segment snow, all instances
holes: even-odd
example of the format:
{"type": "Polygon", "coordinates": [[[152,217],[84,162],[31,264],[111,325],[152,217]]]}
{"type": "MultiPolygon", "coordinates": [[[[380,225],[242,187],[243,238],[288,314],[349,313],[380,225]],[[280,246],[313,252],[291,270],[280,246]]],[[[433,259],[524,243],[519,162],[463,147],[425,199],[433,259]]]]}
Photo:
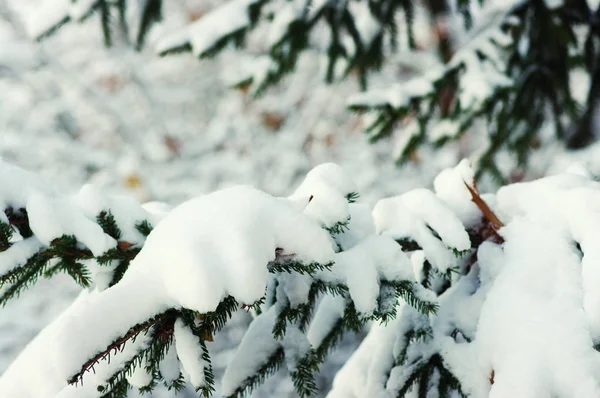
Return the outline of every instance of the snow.
{"type": "Polygon", "coordinates": [[[39,240],[34,237],[33,237],[15,242],[5,251],[0,252],[0,276],[20,265],[24,265],[28,259],[44,247],[39,240]]]}
{"type": "Polygon", "coordinates": [[[55,199],[39,193],[35,193],[30,196],[26,205],[30,226],[34,234],[44,245],[49,246],[51,241],[64,235],[73,235],[97,256],[116,246],[116,242],[109,236],[105,234],[100,226],[93,221],[83,215],[77,208],[72,205],[68,199],[55,199]]]}
{"type": "Polygon", "coordinates": [[[405,280],[414,280],[411,263],[394,240],[386,236],[371,235],[350,249],[335,255],[335,264],[330,272],[320,272],[317,277],[332,282],[339,282],[348,286],[349,292],[358,312],[368,316],[375,310],[379,294],[380,280],[394,281],[405,280]]]}
{"type": "Polygon", "coordinates": [[[373,211],[377,232],[388,235],[395,239],[410,238],[417,242],[423,249],[428,260],[442,272],[456,264],[456,259],[451,249],[464,251],[470,248],[470,240],[464,226],[461,221],[442,200],[429,190],[423,189],[417,189],[399,196],[383,199],[377,202],[373,211]],[[433,235],[430,227],[439,235],[439,239],[433,235]]]}
{"type": "Polygon", "coordinates": [[[286,274],[282,274],[277,279],[279,284],[283,289],[291,308],[295,308],[301,304],[306,303],[312,282],[312,277],[308,275],[286,274]]]}
{"type": "Polygon", "coordinates": [[[295,325],[288,325],[285,335],[282,342],[282,346],[284,350],[286,363],[288,370],[292,372],[297,369],[298,360],[300,360],[310,351],[311,347],[310,343],[306,335],[295,325]]]}
{"type": "MultiPolygon", "coordinates": [[[[2,155],[8,159],[38,170],[54,184],[72,189],[91,178],[102,186],[97,190],[127,190],[122,182],[129,173],[139,173],[142,183],[140,191],[129,190],[149,199],[166,200],[172,205],[186,198],[242,181],[255,184],[268,192],[280,194],[296,183],[311,165],[332,159],[340,162],[356,180],[359,190],[371,203],[380,197],[399,194],[418,186],[427,187],[438,170],[458,160],[452,146],[434,154],[425,147],[419,154],[421,165],[410,164],[399,170],[391,168],[388,142],[367,148],[355,125],[365,124],[363,118],[354,119],[343,112],[341,102],[355,89],[353,81],[336,87],[332,94],[316,84],[317,74],[308,65],[318,63],[310,56],[298,69],[298,78],[286,83],[289,90],[275,90],[259,101],[251,102],[235,93],[224,93],[215,89],[215,74],[232,60],[224,55],[224,62],[204,63],[201,68],[180,58],[132,63],[132,68],[141,78],[142,86],[125,79],[123,88],[105,96],[127,120],[127,125],[133,132],[144,132],[144,145],[135,146],[137,152],[144,152],[146,147],[159,146],[155,132],[135,110],[146,109],[145,97],[139,87],[148,86],[158,113],[163,113],[170,132],[184,139],[183,152],[164,163],[146,157],[132,168],[124,171],[113,166],[131,155],[120,150],[125,146],[118,132],[124,130],[103,107],[95,108],[93,100],[72,88],[75,84],[71,76],[81,76],[91,88],[89,77],[97,78],[98,73],[89,73],[88,65],[110,56],[95,42],[98,26],[91,22],[89,27],[76,27],[82,34],[73,39],[60,34],[47,44],[57,56],[67,72],[62,74],[48,67],[23,71],[26,81],[0,80],[1,89],[10,98],[0,118],[2,133],[2,155]],[[55,135],[47,133],[57,109],[69,109],[80,124],[81,135],[73,140],[64,131],[51,128],[55,135]],[[284,126],[275,136],[261,127],[257,114],[275,109],[287,116],[284,126]],[[199,130],[203,140],[192,140],[199,130]],[[24,87],[30,83],[36,87],[36,91],[24,87]],[[334,137],[331,147],[325,137],[334,137]]],[[[571,327],[590,332],[593,342],[597,342],[597,309],[594,288],[599,283],[595,272],[597,257],[594,251],[596,211],[583,212],[597,202],[595,183],[563,175],[563,186],[550,185],[550,179],[539,185],[515,186],[500,191],[497,202],[494,194],[484,195],[485,199],[507,224],[526,216],[528,223],[542,224],[540,228],[527,230],[533,234],[558,229],[557,234],[566,241],[577,241],[583,249],[582,279],[579,286],[583,299],[571,300],[568,310],[576,315],[571,327]],[[574,306],[585,309],[583,323],[574,306]]],[[[2,362],[6,363],[14,351],[49,319],[53,310],[40,309],[54,297],[67,301],[70,281],[22,298],[26,307],[16,307],[2,314],[2,362]]],[[[477,339],[470,344],[452,342],[436,333],[434,348],[441,348],[446,363],[472,393],[488,389],[489,366],[480,366],[477,350],[477,339]]],[[[462,173],[446,172],[434,185],[435,194],[467,229],[481,216],[476,212],[461,181],[462,173]]],[[[499,276],[509,278],[504,272],[506,262],[502,246],[486,242],[477,251],[479,277],[482,287],[471,300],[464,302],[472,312],[478,312],[473,307],[499,276]]],[[[375,231],[366,205],[349,205],[348,210],[331,219],[350,214],[350,230],[336,239],[346,251],[375,231]]],[[[560,163],[573,158],[590,158],[591,172],[597,172],[597,147],[566,156],[556,149],[540,151],[538,161],[525,178],[542,175],[548,167],[563,170],[560,163]]],[[[31,185],[13,173],[0,172],[0,200],[23,207],[30,196],[31,185]],[[6,184],[3,177],[11,175],[6,184]]],[[[26,379],[17,378],[15,370],[9,374],[19,383],[35,390],[30,397],[43,397],[40,390],[52,373],[20,360],[26,379]]],[[[557,385],[564,390],[571,383],[565,380],[577,366],[564,370],[583,345],[589,346],[589,340],[578,334],[569,348],[574,350],[559,370],[564,371],[562,378],[544,374],[541,390],[557,385]]],[[[440,320],[436,321],[442,332],[451,321],[472,327],[474,317],[458,318],[449,298],[441,297],[440,302],[440,320]]],[[[507,318],[515,306],[514,318],[521,317],[520,302],[513,302],[506,279],[499,279],[505,285],[496,292],[509,291],[512,304],[509,308],[500,298],[488,308],[507,318]]],[[[368,371],[359,368],[339,385],[358,386],[339,396],[356,396],[356,391],[366,390],[368,371]]],[[[489,341],[498,341],[501,347],[518,346],[504,336],[528,337],[521,331],[491,329],[488,324],[489,341]]],[[[311,324],[315,343],[325,331],[326,322],[338,315],[344,303],[339,299],[320,319],[323,329],[311,324]]],[[[559,268],[553,261],[543,268],[534,260],[536,270],[531,285],[538,290],[538,273],[550,287],[558,282],[546,274],[548,268],[559,268]]],[[[555,363],[545,355],[535,362],[515,363],[513,374],[527,366],[544,369],[555,363]]],[[[87,374],[85,388],[67,388],[72,397],[85,397],[95,380],[95,375],[87,374]]],[[[7,252],[11,262],[23,256],[21,250],[35,250],[18,241],[7,252]]],[[[91,196],[80,209],[89,220],[94,220],[97,207],[91,196]]],[[[287,292],[299,302],[303,295],[301,281],[295,280],[287,292]]],[[[374,76],[374,87],[382,87],[386,79],[397,78],[396,61],[393,70],[382,77],[374,76]]],[[[428,254],[418,250],[411,256],[417,272],[428,254]]],[[[466,295],[468,284],[452,287],[455,300],[466,295]]],[[[483,81],[487,88],[493,76],[484,74],[471,81],[475,86],[483,81]]],[[[538,348],[550,341],[553,329],[546,329],[538,348]]],[[[378,352],[377,337],[371,339],[375,348],[359,349],[364,354],[378,352]]],[[[518,260],[519,267],[527,268],[535,254],[518,260]]],[[[481,130],[476,128],[460,144],[470,143],[481,130]]],[[[132,71],[119,72],[109,67],[106,72],[122,78],[132,71]]],[[[501,352],[502,373],[511,358],[501,352]]],[[[1,389],[3,396],[17,395],[23,391],[1,389]]],[[[504,384],[510,374],[500,376],[496,371],[496,383],[504,384]]],[[[53,192],[36,186],[35,190],[56,199],[53,192]]],[[[523,281],[515,280],[527,292],[536,293],[523,281]]],[[[566,263],[571,269],[579,266],[568,255],[566,263]]],[[[62,15],[45,13],[40,22],[57,17],[62,15]]],[[[550,299],[549,312],[561,313],[550,299]]],[[[489,44],[482,43],[481,49],[490,57],[489,44]]],[[[509,249],[513,235],[503,233],[509,249]]],[[[126,219],[127,229],[138,216],[126,219]]],[[[48,341],[35,345],[39,348],[52,345],[48,341]]],[[[315,9],[325,3],[316,1],[311,3],[315,9]]],[[[229,334],[241,334],[242,325],[229,334]]],[[[573,396],[580,392],[573,390],[562,395],[573,396]]],[[[555,249],[539,244],[537,250],[555,249]]],[[[283,394],[266,392],[266,396],[283,396],[283,394]]],[[[587,358],[590,350],[585,350],[580,358],[587,358]]],[[[222,348],[222,358],[227,358],[227,349],[222,348]]],[[[572,172],[589,177],[583,170],[572,172]]],[[[390,340],[382,339],[381,350],[390,340]]],[[[374,357],[363,361],[369,366],[374,357]]],[[[483,351],[483,364],[489,359],[483,351]]],[[[471,98],[482,98],[478,91],[471,98]]],[[[157,213],[165,214],[169,209],[164,208],[157,213]]],[[[6,386],[7,381],[2,378],[0,386],[6,386]]],[[[570,325],[561,325],[561,333],[570,325]]],[[[181,40],[188,41],[188,31],[181,40]]],[[[566,281],[572,283],[572,274],[566,281]]]]}
{"type": "MultiPolygon", "coordinates": [[[[159,363],[159,370],[166,383],[170,383],[173,381],[178,379],[180,375],[180,365],[178,355],[182,357],[191,353],[194,353],[195,348],[189,347],[185,347],[180,350],[182,354],[180,354],[176,347],[177,340],[181,341],[185,339],[185,336],[181,336],[181,332],[179,339],[175,338],[175,344],[171,344],[168,349],[163,360],[159,363]]],[[[195,364],[191,361],[194,358],[190,358],[188,368],[193,368],[195,364]]],[[[189,376],[192,373],[188,370],[186,370],[189,376]]],[[[177,325],[177,320],[175,328],[182,325],[177,325]]],[[[195,361],[198,361],[197,357],[195,361]]]]}
{"type": "Polygon", "coordinates": [[[348,207],[349,209],[349,221],[348,228],[344,230],[341,234],[336,235],[335,239],[337,244],[339,244],[343,251],[351,248],[368,236],[375,234],[375,226],[370,206],[365,203],[350,203],[348,207]]]}
{"type": "Polygon", "coordinates": [[[0,205],[5,208],[11,206],[18,208],[25,207],[27,201],[30,196],[36,192],[53,193],[53,189],[49,185],[44,182],[35,174],[10,164],[0,159],[0,187],[2,187],[0,193],[0,205]]]}
{"type": "Polygon", "coordinates": [[[253,188],[243,186],[231,188],[191,200],[174,209],[150,234],[142,251],[132,262],[130,271],[155,272],[162,276],[167,293],[182,306],[202,312],[213,311],[223,298],[229,293],[243,303],[250,304],[262,297],[266,286],[268,271],[265,265],[275,258],[275,248],[283,248],[289,253],[294,253],[298,259],[326,263],[332,260],[333,251],[327,237],[327,232],[297,211],[282,199],[277,199],[253,188]],[[173,264],[166,273],[163,267],[164,263],[173,264]],[[201,296],[196,291],[203,291],[201,296]]]}
{"type": "Polygon", "coordinates": [[[199,20],[171,34],[166,34],[156,45],[156,51],[160,53],[164,52],[171,48],[179,46],[187,42],[191,44],[193,54],[199,57],[212,48],[216,43],[223,38],[247,27],[250,23],[248,8],[259,0],[231,0],[226,4],[214,10],[199,20]]]}
{"type": "Polygon", "coordinates": [[[29,35],[34,38],[37,38],[53,27],[61,23],[64,19],[69,17],[69,9],[72,5],[71,0],[47,0],[42,3],[40,7],[27,21],[28,22],[27,26],[29,35]]]}
{"type": "Polygon", "coordinates": [[[289,198],[293,202],[300,206],[304,206],[304,214],[322,223],[327,227],[331,227],[340,222],[345,222],[349,215],[349,205],[345,195],[358,191],[356,185],[343,170],[340,166],[332,163],[327,163],[318,166],[309,172],[303,182],[289,198]]]}
{"type": "Polygon", "coordinates": [[[148,364],[146,359],[143,357],[139,366],[135,368],[131,375],[127,375],[127,381],[134,387],[140,388],[144,387],[148,385],[152,382],[152,375],[147,372],[146,368],[148,364]]]}
{"type": "Polygon", "coordinates": [[[76,20],[79,20],[85,17],[98,2],[98,0],[77,0],[72,3],[69,11],[70,17],[76,20]]]}
{"type": "Polygon", "coordinates": [[[453,212],[461,221],[466,228],[473,227],[481,218],[481,213],[477,207],[472,201],[471,194],[465,186],[464,183],[471,185],[475,179],[474,173],[467,159],[463,159],[456,167],[443,170],[434,180],[433,185],[437,197],[444,201],[453,212]]]}
{"type": "Polygon", "coordinates": [[[395,84],[388,88],[368,91],[368,92],[356,94],[350,97],[347,102],[348,106],[353,107],[381,107],[389,104],[391,106],[396,109],[407,107],[412,99],[423,97],[431,95],[434,91],[432,80],[426,77],[417,77],[400,84],[395,84]]]}
{"type": "Polygon", "coordinates": [[[342,318],[345,305],[344,298],[337,296],[332,296],[328,295],[323,298],[319,305],[312,321],[306,335],[308,340],[313,347],[318,348],[323,342],[323,341],[333,328],[338,320],[342,318]]]}
{"type": "Polygon", "coordinates": [[[369,6],[366,2],[351,2],[349,5],[349,10],[354,19],[355,25],[360,37],[363,48],[368,49],[377,35],[381,33],[381,26],[375,17],[374,18],[370,11],[369,6]]]}
{"type": "Polygon", "coordinates": [[[476,340],[479,347],[481,366],[495,372],[495,381],[489,393],[489,397],[541,397],[554,394],[576,396],[597,396],[600,392],[600,384],[596,376],[600,364],[587,328],[587,322],[582,306],[583,297],[581,288],[582,280],[579,257],[560,229],[534,223],[527,219],[519,217],[501,231],[506,241],[504,246],[505,260],[483,306],[476,340]]]}
{"type": "Polygon", "coordinates": [[[456,137],[460,132],[460,124],[457,120],[443,119],[442,120],[434,124],[434,126],[427,130],[427,135],[431,142],[435,142],[440,140],[452,138],[456,137]]]}
{"type": "MultiPolygon", "coordinates": [[[[77,372],[93,353],[99,352],[117,338],[125,334],[131,325],[141,323],[172,307],[185,307],[202,313],[214,311],[221,300],[229,293],[242,303],[252,303],[263,296],[268,278],[267,263],[275,258],[276,248],[283,248],[301,260],[329,263],[333,258],[333,252],[328,233],[312,220],[304,215],[286,199],[276,198],[248,186],[241,186],[227,189],[193,199],[177,207],[152,231],[140,253],[132,262],[120,283],[109,289],[84,296],[51,328],[53,344],[48,347],[42,347],[48,341],[43,334],[37,341],[37,356],[47,359],[38,363],[40,373],[49,374],[44,397],[58,392],[62,382],[77,372]],[[77,336],[94,336],[88,339],[78,339],[77,336]]],[[[191,336],[181,324],[177,324],[175,336],[177,349],[184,368],[196,387],[202,383],[197,364],[180,351],[189,351],[191,336]]],[[[43,215],[39,208],[43,202],[41,197],[32,209],[32,220],[43,215]]],[[[16,372],[27,363],[24,358],[24,365],[16,361],[7,373],[16,372]]],[[[136,384],[144,384],[146,379],[136,373],[134,377],[136,384]]],[[[7,380],[6,392],[16,387],[10,383],[14,378],[7,380]]],[[[46,230],[55,226],[47,216],[46,230]]],[[[102,232],[96,239],[103,241],[106,236],[102,232]]],[[[331,176],[332,174],[316,173],[312,176],[331,176]]],[[[50,233],[42,228],[44,234],[50,233]]],[[[82,241],[87,242],[84,234],[82,241]]]]}
{"type": "MultiPolygon", "coordinates": [[[[198,343],[198,339],[189,327],[185,325],[181,319],[177,319],[175,323],[174,334],[175,345],[177,354],[186,373],[191,383],[196,389],[204,386],[206,382],[204,372],[208,364],[202,358],[203,353],[201,347],[198,343]]],[[[169,370],[171,379],[176,379],[179,374],[179,368],[173,368],[169,370]]]]}
{"type": "Polygon", "coordinates": [[[143,237],[135,227],[138,224],[143,221],[149,221],[151,225],[156,225],[161,218],[167,213],[169,209],[155,203],[148,206],[155,214],[147,210],[132,196],[120,195],[115,195],[109,196],[98,187],[91,184],[86,184],[81,189],[74,199],[78,206],[88,218],[94,219],[103,211],[110,211],[121,231],[121,239],[130,243],[138,243],[143,241],[143,237]]]}
{"type": "Polygon", "coordinates": [[[376,397],[381,393],[385,384],[385,374],[393,365],[394,357],[389,347],[394,343],[396,327],[399,322],[399,317],[385,325],[374,324],[369,333],[358,348],[334,378],[332,390],[327,394],[327,398],[347,398],[376,397]]]}
{"type": "Polygon", "coordinates": [[[271,356],[280,347],[280,343],[272,336],[272,331],[278,312],[278,307],[273,306],[266,312],[258,316],[250,325],[236,352],[230,362],[225,371],[222,382],[222,394],[225,396],[230,396],[240,387],[245,379],[254,375],[257,369],[265,364],[265,359],[271,356]]]}
{"type": "Polygon", "coordinates": [[[288,32],[288,28],[291,23],[299,19],[301,19],[304,5],[294,1],[285,3],[282,7],[278,9],[273,20],[270,25],[269,30],[268,42],[270,46],[278,44],[288,32]]]}

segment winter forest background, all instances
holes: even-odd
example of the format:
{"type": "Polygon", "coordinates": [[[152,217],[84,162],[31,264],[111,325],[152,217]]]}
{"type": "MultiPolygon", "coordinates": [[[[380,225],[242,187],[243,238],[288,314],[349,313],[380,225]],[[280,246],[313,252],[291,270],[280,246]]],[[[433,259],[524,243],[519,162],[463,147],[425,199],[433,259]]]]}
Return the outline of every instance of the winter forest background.
{"type": "MultiPolygon", "coordinates": [[[[471,169],[460,161],[469,158],[481,192],[495,193],[500,186],[561,173],[577,161],[577,172],[594,181],[600,174],[600,146],[596,142],[598,65],[600,6],[594,0],[522,1],[486,0],[482,3],[463,1],[348,1],[360,37],[362,54],[347,36],[339,41],[351,66],[345,75],[343,62],[331,66],[331,32],[319,24],[312,32],[309,49],[301,53],[289,75],[277,70],[301,44],[293,42],[282,53],[270,52],[281,64],[274,66],[265,61],[275,38],[295,19],[284,14],[302,8],[304,1],[274,1],[264,7],[274,15],[257,24],[241,49],[227,44],[217,56],[197,58],[208,45],[185,28],[224,6],[220,0],[163,1],[161,21],[151,26],[138,52],[133,40],[125,40],[115,10],[108,21],[111,45],[107,46],[101,5],[82,24],[72,20],[54,31],[53,24],[68,14],[83,16],[92,4],[105,2],[45,0],[0,0],[0,160],[33,172],[63,195],[75,193],[85,184],[94,184],[100,192],[130,195],[140,202],[153,202],[160,213],[198,195],[246,183],[272,195],[285,197],[293,193],[313,168],[325,162],[337,163],[354,182],[362,202],[373,206],[378,200],[433,186],[434,179],[445,169],[446,182],[451,168],[461,176],[471,176],[471,169]],[[383,61],[378,65],[378,51],[370,52],[378,24],[362,16],[370,12],[367,3],[392,4],[401,9],[382,37],[383,61]],[[164,55],[183,46],[192,51],[164,55]],[[53,31],[39,42],[35,37],[53,31]],[[390,37],[397,39],[395,52],[390,37]]],[[[59,274],[50,279],[43,278],[0,309],[0,376],[33,338],[75,300],[81,289],[68,274],[59,274]]],[[[237,312],[209,346],[217,387],[253,317],[248,312],[237,312]]],[[[317,396],[325,396],[331,388],[334,376],[367,335],[369,326],[346,334],[316,372],[317,396]]],[[[252,397],[297,397],[285,366],[252,393],[252,397]]],[[[139,29],[139,11],[154,1],[130,2],[130,30],[139,29]]],[[[239,17],[234,9],[208,31],[216,37],[239,17]]],[[[586,205],[598,198],[597,187],[590,182],[590,196],[581,195],[571,202],[586,205]]],[[[435,231],[432,235],[446,243],[459,241],[454,232],[435,231]]],[[[538,190],[554,198],[566,184],[549,184],[538,190]]],[[[454,191],[436,186],[437,195],[452,203],[454,191]]],[[[173,397],[174,393],[159,385],[150,397],[173,397]]],[[[463,222],[475,210],[451,208],[463,222]]],[[[445,373],[438,369],[431,383],[441,384],[445,373]]],[[[179,396],[199,396],[189,384],[179,396]]],[[[255,1],[233,1],[244,11],[255,1]]],[[[543,232],[525,226],[520,230],[534,235],[543,232]]],[[[311,1],[315,9],[331,2],[311,1]]],[[[514,226],[503,239],[518,235],[514,226]]],[[[531,192],[534,202],[548,199],[531,192]]],[[[452,384],[447,393],[459,395],[452,384]]],[[[456,252],[461,245],[447,244],[456,252]]],[[[440,219],[451,219],[440,210],[440,219]]],[[[139,396],[135,388],[127,396],[139,396]]],[[[107,2],[109,8],[122,2],[107,2]]]]}

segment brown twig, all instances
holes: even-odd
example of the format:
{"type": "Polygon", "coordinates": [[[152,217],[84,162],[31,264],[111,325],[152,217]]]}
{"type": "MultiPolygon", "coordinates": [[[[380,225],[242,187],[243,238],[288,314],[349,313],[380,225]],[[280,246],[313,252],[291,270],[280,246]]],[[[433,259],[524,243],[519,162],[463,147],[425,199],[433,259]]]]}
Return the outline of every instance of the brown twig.
{"type": "Polygon", "coordinates": [[[475,182],[473,182],[473,187],[472,187],[464,181],[463,181],[466,187],[471,195],[471,199],[479,209],[488,222],[489,222],[496,232],[502,227],[505,226],[487,204],[481,197],[477,189],[475,182]]]}

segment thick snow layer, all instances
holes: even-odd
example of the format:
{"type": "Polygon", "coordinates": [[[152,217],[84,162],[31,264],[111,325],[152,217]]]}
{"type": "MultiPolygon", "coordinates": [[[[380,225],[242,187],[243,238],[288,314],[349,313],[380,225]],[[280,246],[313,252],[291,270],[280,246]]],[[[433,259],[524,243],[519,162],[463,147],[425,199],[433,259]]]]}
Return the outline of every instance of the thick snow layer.
{"type": "Polygon", "coordinates": [[[87,184],[81,188],[74,200],[78,206],[88,218],[94,220],[100,212],[110,210],[115,220],[121,231],[121,239],[130,243],[139,243],[143,241],[143,237],[135,227],[139,223],[143,221],[148,221],[152,225],[156,225],[163,215],[166,214],[165,209],[156,208],[157,213],[153,214],[142,207],[137,200],[130,196],[120,195],[109,196],[98,187],[91,184],[87,184]]]}
{"type": "Polygon", "coordinates": [[[400,317],[384,325],[374,324],[366,337],[358,348],[335,377],[332,390],[328,393],[327,398],[351,398],[378,397],[384,390],[388,371],[392,368],[394,360],[393,352],[389,349],[395,341],[396,331],[400,317]]]}
{"type": "Polygon", "coordinates": [[[17,208],[25,207],[29,197],[35,193],[53,194],[54,190],[46,183],[41,180],[38,176],[33,173],[5,162],[0,159],[0,207],[5,208],[9,206],[17,208]]]}
{"type": "MultiPolygon", "coordinates": [[[[38,387],[16,386],[21,380],[11,374],[24,374],[28,362],[27,355],[13,364],[0,384],[0,396],[17,388],[25,396],[48,397],[58,392],[70,376],[76,373],[91,355],[101,351],[117,338],[124,335],[131,326],[142,322],[170,308],[180,306],[201,312],[214,311],[221,300],[230,294],[243,303],[252,303],[263,296],[268,278],[267,263],[275,258],[276,248],[283,248],[300,260],[328,263],[333,260],[333,252],[328,233],[312,220],[304,215],[286,199],[276,198],[250,187],[244,186],[231,188],[191,200],[174,209],[150,234],[141,252],[132,262],[120,283],[102,292],[83,296],[51,329],[51,334],[42,334],[31,347],[37,358],[38,372],[48,378],[38,387]],[[53,344],[48,344],[47,336],[51,336],[53,344]]],[[[202,384],[198,352],[190,352],[190,334],[178,323],[175,338],[182,336],[176,346],[185,370],[195,385],[202,384]]],[[[145,380],[135,377],[141,384],[145,380]]]]}
{"type": "MultiPolygon", "coordinates": [[[[179,354],[175,344],[171,344],[165,356],[159,365],[159,370],[166,383],[170,383],[179,378],[180,374],[180,365],[178,355],[183,356],[187,354],[187,352],[179,354]]],[[[191,364],[192,368],[195,365],[191,364]]],[[[175,342],[177,344],[177,338],[175,342]]],[[[188,375],[190,374],[188,370],[188,375]]]]}
{"type": "MultiPolygon", "coordinates": [[[[174,333],[175,344],[177,355],[181,362],[182,367],[188,377],[188,379],[195,388],[203,387],[206,383],[204,371],[208,364],[202,357],[203,353],[201,347],[198,342],[198,338],[192,333],[194,332],[179,319],[175,322],[174,333]]],[[[179,372],[179,367],[168,370],[172,379],[177,379],[179,372]]]]}
{"type": "Polygon", "coordinates": [[[529,183],[515,184],[499,189],[497,196],[497,210],[506,217],[526,216],[535,222],[561,231],[565,239],[571,239],[580,245],[583,255],[581,260],[582,284],[584,297],[583,306],[591,328],[591,332],[595,341],[600,339],[600,296],[596,287],[600,281],[600,272],[597,265],[600,258],[597,242],[599,238],[598,231],[600,224],[600,209],[597,204],[600,199],[600,184],[578,173],[565,173],[550,177],[529,183]]]}
{"type": "Polygon", "coordinates": [[[338,320],[342,318],[345,305],[345,298],[338,296],[332,296],[328,295],[323,298],[318,307],[307,333],[307,337],[311,345],[316,348],[320,346],[325,338],[331,331],[338,320]]]}
{"type": "Polygon", "coordinates": [[[51,241],[64,235],[73,235],[80,242],[90,249],[95,256],[100,255],[116,245],[115,240],[104,233],[101,227],[92,219],[87,218],[77,207],[72,205],[71,201],[67,198],[60,198],[56,199],[40,193],[35,193],[30,196],[27,201],[26,208],[28,212],[30,227],[37,238],[46,245],[50,245],[51,241]]]}
{"type": "Polygon", "coordinates": [[[375,234],[375,226],[370,206],[363,203],[351,203],[349,206],[349,214],[350,220],[347,228],[341,233],[336,235],[335,240],[343,250],[347,250],[355,245],[368,236],[375,234]]]}
{"type": "Polygon", "coordinates": [[[587,321],[583,308],[582,280],[580,259],[574,247],[561,229],[533,222],[527,218],[519,217],[501,231],[504,240],[504,262],[483,306],[476,339],[479,348],[480,366],[495,374],[489,397],[544,397],[552,395],[582,397],[600,396],[600,383],[597,376],[600,369],[600,361],[589,334],[587,321]]]}
{"type": "Polygon", "coordinates": [[[227,368],[223,377],[222,384],[222,395],[229,396],[234,393],[237,388],[240,387],[245,379],[254,375],[257,369],[265,364],[265,360],[275,353],[278,348],[280,348],[280,344],[272,335],[272,331],[278,312],[278,306],[273,306],[266,312],[260,315],[252,322],[227,368]]]}
{"type": "MultiPolygon", "coordinates": [[[[469,237],[461,221],[440,198],[427,189],[417,189],[401,195],[380,200],[375,206],[373,213],[378,233],[389,235],[395,239],[410,238],[417,242],[423,249],[428,260],[441,271],[445,271],[449,267],[456,265],[456,258],[451,249],[462,251],[469,249],[471,245],[469,237]],[[439,239],[433,234],[432,229],[438,235],[439,239]]],[[[457,189],[460,189],[460,181],[456,181],[457,189]]]]}
{"type": "Polygon", "coordinates": [[[369,316],[376,307],[380,284],[381,280],[395,281],[406,280],[414,280],[411,263],[407,256],[401,251],[399,245],[392,239],[387,236],[371,235],[350,249],[335,255],[335,264],[330,271],[320,272],[318,277],[326,281],[339,282],[348,286],[349,292],[358,312],[369,316]]]}
{"type": "Polygon", "coordinates": [[[349,206],[346,195],[357,192],[356,185],[343,170],[340,166],[332,163],[326,163],[316,167],[309,172],[303,182],[289,198],[289,199],[300,207],[304,207],[304,213],[310,217],[315,219],[327,227],[332,227],[337,223],[347,221],[349,214],[349,206]]]}
{"type": "Polygon", "coordinates": [[[433,184],[436,195],[445,202],[460,219],[463,224],[468,228],[473,227],[481,218],[481,213],[477,207],[472,201],[471,194],[465,184],[471,185],[474,181],[474,173],[466,159],[460,162],[456,167],[443,170],[434,180],[433,184]]]}
{"type": "Polygon", "coordinates": [[[303,216],[284,199],[275,198],[255,189],[244,186],[231,188],[188,201],[172,211],[149,236],[143,249],[133,262],[129,270],[142,273],[153,272],[163,276],[163,282],[168,294],[182,306],[202,312],[213,311],[221,300],[230,294],[243,303],[251,304],[264,294],[268,273],[266,264],[275,259],[275,249],[282,248],[288,253],[294,253],[299,259],[327,263],[333,259],[333,251],[326,232],[308,218],[303,216]],[[167,272],[164,268],[164,264],[172,264],[167,272]]]}

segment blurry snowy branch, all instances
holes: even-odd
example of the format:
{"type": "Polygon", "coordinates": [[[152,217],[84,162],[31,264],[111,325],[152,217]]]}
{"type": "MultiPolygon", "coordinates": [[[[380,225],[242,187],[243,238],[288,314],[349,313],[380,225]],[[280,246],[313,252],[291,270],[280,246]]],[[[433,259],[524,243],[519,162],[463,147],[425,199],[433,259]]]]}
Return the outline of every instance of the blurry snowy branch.
{"type": "Polygon", "coordinates": [[[326,82],[330,82],[351,75],[357,75],[362,89],[366,88],[368,75],[376,76],[387,63],[398,63],[396,54],[413,58],[426,57],[431,44],[423,41],[419,32],[428,28],[439,43],[434,63],[409,81],[403,76],[386,77],[386,84],[377,82],[373,90],[353,96],[347,104],[353,109],[367,111],[371,122],[365,127],[371,141],[398,134],[395,156],[400,163],[414,159],[418,150],[428,143],[439,146],[458,139],[471,127],[478,128],[484,146],[472,154],[478,176],[486,172],[498,182],[509,180],[512,171],[524,168],[533,150],[555,140],[565,142],[569,148],[581,148],[596,140],[593,131],[596,103],[598,30],[595,15],[599,12],[583,1],[556,2],[536,0],[477,3],[473,1],[445,2],[377,1],[293,1],[233,0],[205,11],[189,25],[172,30],[150,28],[168,15],[160,11],[165,5],[160,1],[130,2],[46,0],[45,6],[54,12],[51,19],[43,13],[30,21],[32,36],[44,37],[66,22],[83,20],[98,11],[105,38],[115,36],[114,31],[126,32],[139,49],[145,34],[160,55],[188,51],[200,58],[212,57],[233,45],[247,47],[248,51],[238,53],[245,69],[231,83],[258,95],[290,73],[297,73],[299,61],[309,48],[318,54],[326,82]],[[507,172],[500,159],[507,152],[515,165],[507,172]],[[573,80],[583,73],[590,80],[582,87],[574,87],[573,80]],[[582,98],[583,91],[590,91],[586,98],[582,98]]]}

